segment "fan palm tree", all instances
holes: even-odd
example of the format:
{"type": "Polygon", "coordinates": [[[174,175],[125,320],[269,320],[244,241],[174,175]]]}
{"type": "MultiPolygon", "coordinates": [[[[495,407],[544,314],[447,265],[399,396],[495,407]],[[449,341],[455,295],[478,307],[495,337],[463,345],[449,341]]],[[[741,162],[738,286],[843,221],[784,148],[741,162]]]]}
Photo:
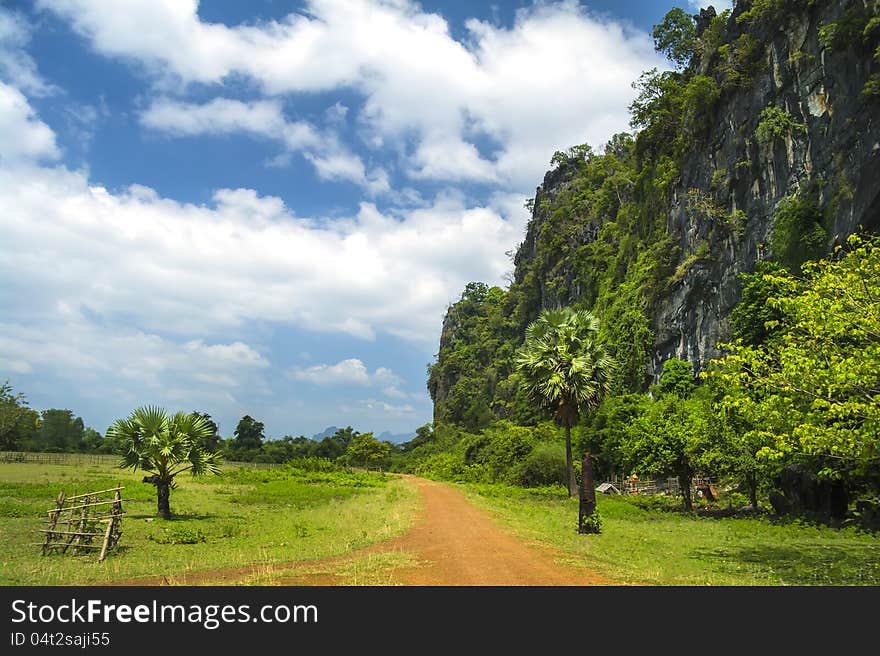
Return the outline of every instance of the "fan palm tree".
{"type": "Polygon", "coordinates": [[[180,412],[170,416],[164,409],[153,406],[137,408],[128,418],[117,420],[107,431],[107,436],[119,442],[123,460],[120,467],[153,472],[153,476],[145,476],[143,480],[156,486],[158,501],[158,516],[170,520],[170,490],[176,487],[174,478],[187,470],[194,476],[210,473],[219,474],[219,453],[207,451],[199,445],[213,434],[213,426],[201,416],[180,412]]]}
{"type": "Polygon", "coordinates": [[[527,327],[525,342],[516,355],[515,362],[529,396],[542,405],[552,410],[557,424],[565,428],[567,479],[569,497],[578,494],[574,472],[571,442],[571,427],[577,423],[583,410],[594,409],[609,390],[615,363],[598,340],[599,321],[588,311],[565,308],[557,310],[546,310],[527,327]]]}

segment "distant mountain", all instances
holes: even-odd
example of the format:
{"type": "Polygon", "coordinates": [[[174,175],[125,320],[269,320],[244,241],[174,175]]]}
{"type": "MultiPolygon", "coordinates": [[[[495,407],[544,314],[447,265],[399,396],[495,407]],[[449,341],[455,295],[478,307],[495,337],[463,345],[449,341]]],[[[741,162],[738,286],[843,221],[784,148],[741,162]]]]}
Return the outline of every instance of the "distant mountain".
{"type": "Polygon", "coordinates": [[[393,434],[388,431],[385,431],[375,437],[380,441],[388,441],[394,443],[400,443],[409,441],[416,436],[416,432],[393,434]]]}
{"type": "MultiPolygon", "coordinates": [[[[385,431],[380,434],[375,436],[379,441],[388,441],[394,443],[400,443],[408,441],[417,435],[415,432],[394,434],[389,431],[385,431]]],[[[322,431],[311,436],[312,440],[320,441],[327,437],[333,436],[339,429],[337,426],[329,426],[322,431]]]]}
{"type": "Polygon", "coordinates": [[[311,439],[318,441],[331,436],[335,434],[339,428],[335,426],[329,426],[322,431],[311,436],[311,439]]]}

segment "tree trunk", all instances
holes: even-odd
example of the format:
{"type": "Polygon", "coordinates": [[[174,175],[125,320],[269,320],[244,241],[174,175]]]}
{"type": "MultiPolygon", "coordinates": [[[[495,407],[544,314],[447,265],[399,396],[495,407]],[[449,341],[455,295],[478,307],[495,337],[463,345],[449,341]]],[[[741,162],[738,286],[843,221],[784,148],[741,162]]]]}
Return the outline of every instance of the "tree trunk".
{"type": "Polygon", "coordinates": [[[567,424],[565,426],[566,450],[567,480],[568,488],[568,495],[570,499],[577,495],[577,484],[573,464],[573,460],[571,442],[571,426],[567,424]]]}
{"type": "Polygon", "coordinates": [[[753,510],[757,512],[759,508],[758,509],[757,492],[757,484],[755,478],[752,476],[747,476],[747,487],[748,485],[750,503],[753,510]]]}
{"type": "Polygon", "coordinates": [[[679,485],[683,500],[685,511],[693,511],[692,492],[692,474],[685,472],[681,472],[678,476],[679,485]]]}
{"type": "Polygon", "coordinates": [[[589,533],[599,533],[598,527],[592,525],[588,525],[585,520],[591,517],[596,511],[596,498],[593,472],[592,457],[590,453],[586,453],[582,462],[582,480],[580,488],[579,518],[578,525],[578,532],[582,534],[589,533]]]}
{"type": "Polygon", "coordinates": [[[170,502],[170,484],[167,482],[156,482],[157,495],[158,501],[158,515],[165,520],[171,519],[170,502]]]}

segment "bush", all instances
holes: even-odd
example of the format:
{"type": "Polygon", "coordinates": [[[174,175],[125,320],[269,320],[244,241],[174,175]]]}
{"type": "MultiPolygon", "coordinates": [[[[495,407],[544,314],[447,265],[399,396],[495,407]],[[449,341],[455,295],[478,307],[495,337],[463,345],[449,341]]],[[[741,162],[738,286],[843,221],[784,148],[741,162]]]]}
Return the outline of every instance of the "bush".
{"type": "Polygon", "coordinates": [[[770,244],[775,260],[792,271],[797,271],[804,262],[821,258],[827,254],[829,234],[822,224],[823,217],[814,198],[798,196],[784,198],[779,204],[773,220],[773,230],[770,244]]]}
{"type": "Polygon", "coordinates": [[[162,529],[159,534],[152,534],[148,537],[153,541],[162,544],[195,544],[201,542],[205,542],[206,538],[200,529],[187,526],[174,526],[162,529]]]}
{"type": "Polygon", "coordinates": [[[758,125],[755,134],[757,140],[761,143],[770,143],[778,139],[782,139],[796,131],[801,132],[806,131],[806,126],[802,123],[795,121],[791,114],[776,106],[770,105],[761,112],[758,125]]]}
{"type": "Polygon", "coordinates": [[[537,487],[558,484],[565,484],[566,476],[566,466],[565,447],[560,444],[540,444],[534,448],[524,461],[520,462],[513,470],[513,482],[524,487],[537,487]]]}

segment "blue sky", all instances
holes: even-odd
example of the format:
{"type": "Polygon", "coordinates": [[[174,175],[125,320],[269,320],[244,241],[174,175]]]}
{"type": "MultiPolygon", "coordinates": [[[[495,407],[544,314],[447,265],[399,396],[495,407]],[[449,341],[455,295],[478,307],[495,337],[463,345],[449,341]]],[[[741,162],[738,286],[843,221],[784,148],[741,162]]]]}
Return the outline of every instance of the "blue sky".
{"type": "Polygon", "coordinates": [[[599,148],[613,133],[626,130],[633,82],[644,69],[666,65],[653,50],[649,31],[673,4],[662,2],[410,2],[406,0],[313,0],[309,2],[202,0],[12,0],[0,8],[0,373],[37,408],[70,408],[99,431],[143,403],[209,412],[228,437],[244,413],[263,421],[269,436],[312,434],[330,425],[404,434],[432,419],[425,370],[436,354],[442,315],[471,279],[502,285],[513,265],[505,254],[522,240],[527,217],[523,204],[535,191],[554,151],[585,142],[599,148]]]}

